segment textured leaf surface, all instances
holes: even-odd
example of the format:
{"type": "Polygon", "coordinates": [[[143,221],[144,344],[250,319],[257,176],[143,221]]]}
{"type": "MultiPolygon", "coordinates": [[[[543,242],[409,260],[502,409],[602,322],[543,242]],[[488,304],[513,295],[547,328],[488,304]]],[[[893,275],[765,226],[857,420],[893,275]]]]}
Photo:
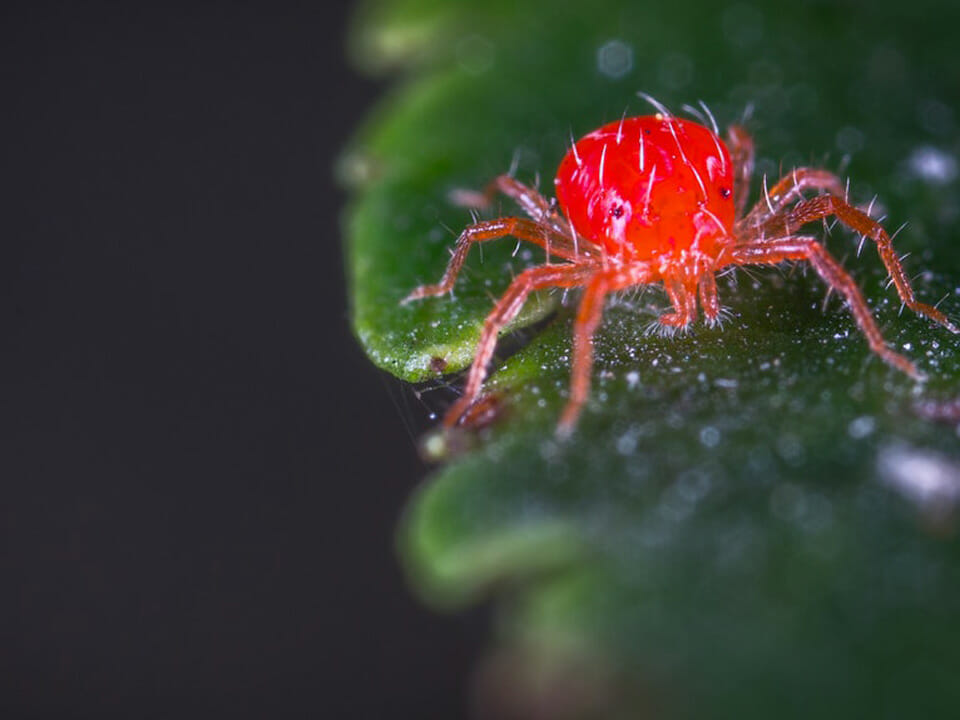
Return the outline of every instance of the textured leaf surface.
{"type": "MultiPolygon", "coordinates": [[[[561,443],[552,436],[569,380],[570,313],[558,293],[533,299],[515,328],[557,314],[489,380],[503,397],[504,415],[473,447],[438,470],[413,500],[400,537],[412,577],[427,599],[441,606],[465,602],[504,588],[504,637],[556,652],[598,653],[642,683],[666,714],[717,715],[947,715],[960,699],[954,677],[960,668],[960,559],[952,508],[960,498],[960,453],[954,424],[933,422],[916,408],[960,394],[960,340],[901,309],[871,246],[856,257],[859,238],[834,227],[826,242],[863,286],[889,342],[916,361],[932,379],[920,386],[873,358],[845,309],[803,268],[741,272],[721,278],[719,294],[731,317],[721,330],[698,324],[686,335],[665,338],[647,331],[666,302],[657,289],[612,298],[599,334],[592,395],[574,437],[561,443]]],[[[358,27],[355,55],[370,68],[406,68],[409,74],[347,151],[340,170],[356,190],[346,223],[354,327],[373,362],[408,380],[421,380],[469,365],[481,321],[515,272],[543,258],[506,240],[473,252],[454,296],[399,306],[413,286],[439,278],[456,234],[471,218],[446,200],[454,188],[478,188],[517,161],[519,178],[548,185],[569,140],[622,115],[649,112],[634,91],[645,90],[673,108],[706,100],[722,124],[738,121],[750,104],[761,174],[812,162],[850,175],[852,199],[867,204],[875,193],[890,230],[910,221],[895,241],[914,280],[919,297],[960,316],[960,187],[957,176],[960,57],[951,44],[960,10],[923,3],[755,3],[724,7],[708,2],[454,3],[407,0],[371,4],[358,27]]]]}

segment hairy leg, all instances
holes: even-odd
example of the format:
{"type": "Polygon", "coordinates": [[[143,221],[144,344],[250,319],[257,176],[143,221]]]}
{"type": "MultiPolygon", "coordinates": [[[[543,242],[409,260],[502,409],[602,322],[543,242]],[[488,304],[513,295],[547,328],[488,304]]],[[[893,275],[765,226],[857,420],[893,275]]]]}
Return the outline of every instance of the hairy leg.
{"type": "Polygon", "coordinates": [[[405,303],[426,297],[441,295],[451,290],[462,267],[471,246],[475,243],[491,240],[510,235],[543,247],[551,254],[567,260],[581,259],[584,254],[582,248],[579,257],[575,254],[570,240],[533,221],[514,217],[507,217],[483,222],[469,226],[461,233],[445,272],[439,283],[431,285],[423,285],[415,289],[401,302],[405,303]]]}
{"type": "Polygon", "coordinates": [[[832,216],[856,232],[873,240],[903,303],[912,310],[942,325],[954,333],[960,333],[959,329],[940,310],[916,300],[914,292],[893,247],[891,238],[881,225],[864,212],[837,196],[825,195],[802,201],[789,210],[773,216],[761,226],[760,231],[768,236],[789,236],[805,224],[832,216]]]}
{"type": "Polygon", "coordinates": [[[450,197],[453,202],[458,205],[479,210],[489,207],[495,195],[499,192],[515,201],[520,208],[536,222],[547,226],[556,232],[574,239],[570,225],[557,210],[555,201],[544,196],[536,189],[523,184],[508,174],[497,176],[482,192],[470,190],[457,189],[451,192],[450,197]]]}
{"type": "Polygon", "coordinates": [[[637,262],[608,272],[596,273],[588,281],[581,300],[573,330],[573,347],[570,390],[570,397],[562,413],[557,429],[559,435],[564,436],[571,433],[589,393],[593,360],[593,337],[602,317],[605,297],[611,292],[648,283],[654,281],[654,271],[649,262],[637,262]]]}
{"type": "Polygon", "coordinates": [[[824,191],[842,198],[845,193],[845,188],[839,177],[828,171],[817,168],[801,167],[795,169],[789,174],[780,179],[770,190],[764,188],[766,196],[758,201],[748,214],[737,223],[738,227],[755,227],[762,224],[781,211],[794,200],[802,199],[802,193],[806,191],[824,191]]]}
{"type": "Polygon", "coordinates": [[[601,319],[606,295],[610,289],[610,280],[606,274],[597,274],[588,283],[582,297],[573,330],[573,347],[570,388],[570,397],[561,415],[557,429],[558,435],[565,436],[571,433],[583,406],[589,394],[593,361],[593,336],[601,319]]]}
{"type": "Polygon", "coordinates": [[[719,315],[720,307],[715,276],[712,270],[706,270],[701,277],[698,286],[699,292],[700,304],[706,320],[711,324],[715,323],[719,315]]]}
{"type": "Polygon", "coordinates": [[[529,268],[518,275],[498,301],[485,320],[473,362],[469,371],[461,398],[450,408],[444,419],[444,426],[452,427],[477,400],[500,332],[519,312],[530,293],[536,290],[551,287],[569,288],[582,285],[598,270],[592,265],[548,265],[529,268]]]}
{"type": "Polygon", "coordinates": [[[456,189],[451,192],[451,198],[456,204],[466,207],[480,210],[489,207],[495,195],[499,192],[514,200],[534,220],[540,219],[552,210],[552,203],[535,189],[525,185],[508,174],[496,176],[481,192],[470,190],[456,189]]]}
{"type": "Polygon", "coordinates": [[[795,236],[762,243],[746,244],[735,247],[730,255],[732,263],[741,265],[752,264],[775,264],[789,260],[804,260],[810,263],[830,289],[842,295],[866,338],[872,351],[890,365],[918,380],[924,378],[912,362],[887,346],[863,296],[855,281],[816,239],[809,237],[795,236]]]}
{"type": "Polygon", "coordinates": [[[669,327],[684,327],[693,321],[696,317],[696,292],[691,292],[680,280],[664,278],[664,287],[675,311],[659,315],[658,319],[661,325],[669,327]]]}

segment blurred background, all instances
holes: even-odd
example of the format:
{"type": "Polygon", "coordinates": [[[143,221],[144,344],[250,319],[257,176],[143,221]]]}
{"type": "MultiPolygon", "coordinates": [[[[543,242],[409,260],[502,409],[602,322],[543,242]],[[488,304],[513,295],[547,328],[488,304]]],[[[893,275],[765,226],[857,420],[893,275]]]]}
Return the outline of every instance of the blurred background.
{"type": "Polygon", "coordinates": [[[327,717],[458,717],[464,713],[467,679],[489,622],[483,609],[444,618],[422,608],[406,588],[392,546],[402,504],[425,473],[406,425],[423,415],[398,384],[373,370],[347,329],[339,218],[346,195],[334,184],[332,165],[345,141],[385,87],[355,73],[344,58],[344,37],[351,4],[329,3],[203,3],[137,7],[100,3],[20,3],[0,11],[2,241],[0,323],[2,459],[0,469],[0,717],[327,717]]]}

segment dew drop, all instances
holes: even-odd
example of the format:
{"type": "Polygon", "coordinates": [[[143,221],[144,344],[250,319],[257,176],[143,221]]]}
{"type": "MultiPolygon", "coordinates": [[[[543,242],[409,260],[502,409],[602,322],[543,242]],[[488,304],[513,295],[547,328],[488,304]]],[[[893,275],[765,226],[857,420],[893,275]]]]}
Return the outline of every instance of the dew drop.
{"type": "Polygon", "coordinates": [[[481,75],[490,69],[493,65],[495,53],[494,45],[485,37],[474,34],[463,38],[458,44],[456,50],[458,64],[463,70],[472,75],[481,75]]]}
{"type": "Polygon", "coordinates": [[[870,416],[862,416],[852,420],[848,426],[848,433],[851,438],[858,439],[864,438],[872,434],[876,426],[876,422],[874,418],[870,416]]]}
{"type": "Polygon", "coordinates": [[[954,156],[933,146],[922,146],[915,149],[911,154],[907,162],[909,172],[919,179],[931,185],[945,185],[955,180],[958,175],[958,162],[954,156]]]}
{"type": "Polygon", "coordinates": [[[705,447],[712,448],[716,447],[719,443],[721,438],[719,430],[712,426],[706,426],[700,432],[699,437],[700,441],[705,447]]]}
{"type": "Polygon", "coordinates": [[[612,39],[601,46],[597,52],[597,68],[601,74],[612,79],[619,79],[628,74],[633,69],[633,51],[630,45],[619,39],[612,39]]]}

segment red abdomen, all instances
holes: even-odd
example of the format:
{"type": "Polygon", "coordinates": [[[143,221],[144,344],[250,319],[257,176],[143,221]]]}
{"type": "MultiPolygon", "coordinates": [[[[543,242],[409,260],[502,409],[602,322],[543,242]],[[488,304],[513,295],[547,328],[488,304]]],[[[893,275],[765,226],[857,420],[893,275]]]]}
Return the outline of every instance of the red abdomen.
{"type": "Polygon", "coordinates": [[[611,123],[581,138],[562,160],[555,180],[558,202],[575,231],[624,261],[660,259],[669,262],[688,257],[687,251],[714,258],[719,250],[719,243],[729,236],[735,218],[733,168],[727,148],[720,138],[707,128],[690,121],[658,115],[630,118],[611,123]]]}

